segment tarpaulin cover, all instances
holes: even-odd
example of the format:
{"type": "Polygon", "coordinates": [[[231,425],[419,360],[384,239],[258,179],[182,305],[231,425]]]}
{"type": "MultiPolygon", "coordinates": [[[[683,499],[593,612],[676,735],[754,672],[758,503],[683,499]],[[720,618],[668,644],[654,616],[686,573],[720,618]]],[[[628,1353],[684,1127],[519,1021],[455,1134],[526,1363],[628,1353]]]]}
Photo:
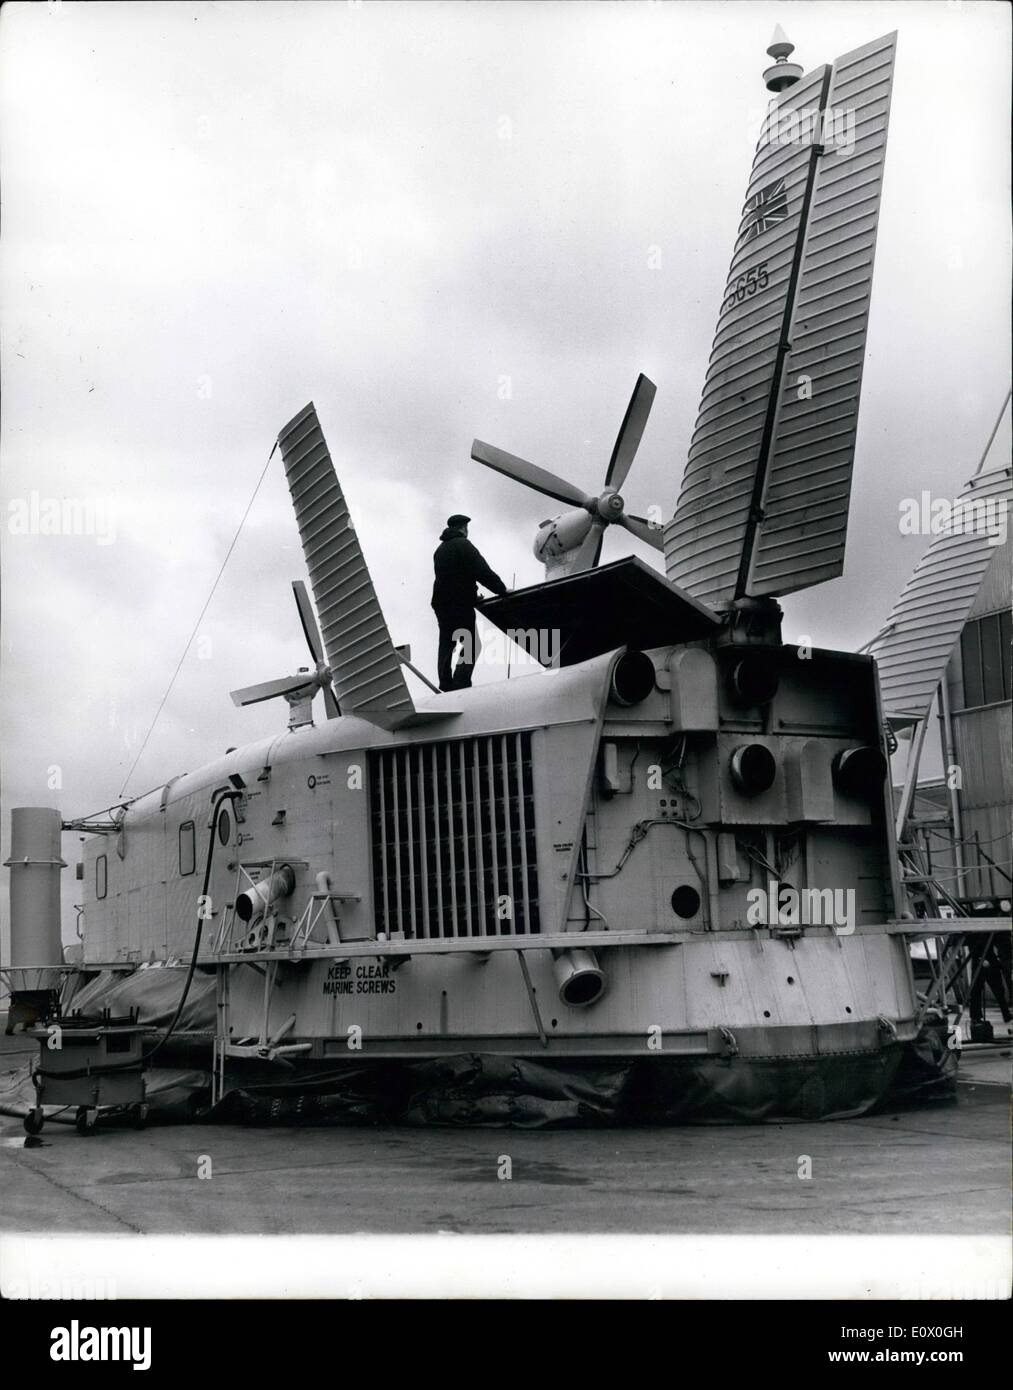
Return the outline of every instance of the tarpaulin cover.
{"type": "MultiPolygon", "coordinates": [[[[184,967],[157,966],[140,968],[129,975],[104,970],[80,986],[69,1003],[69,1011],[91,1014],[107,1009],[114,1015],[126,1015],[132,1009],[138,1009],[139,1022],[158,1028],[168,1026],[178,1004],[186,973],[184,967]]],[[[215,975],[196,971],[193,977],[181,1015],[176,1027],[179,1032],[198,1032],[213,1036],[215,1028],[215,975]]]]}
{"type": "Polygon", "coordinates": [[[951,1101],[956,1097],[959,1052],[948,1046],[949,1025],[947,1019],[934,1011],[927,1017],[916,1039],[902,1049],[900,1063],[892,1084],[888,1100],[893,1106],[951,1101]]]}
{"type": "MultiPolygon", "coordinates": [[[[210,1072],[203,1067],[181,1067],[180,1060],[195,1060],[193,1036],[177,1052],[175,1036],[159,1057],[146,1073],[149,1118],[173,1122],[190,1119],[263,1125],[390,1124],[552,1128],[639,1124],[780,1122],[847,1118],[881,1106],[954,1098],[957,1058],[945,1045],[945,1021],[935,1018],[913,1044],[860,1053],[784,1059],[729,1056],[538,1060],[477,1052],[422,1059],[299,1063],[298,1068],[245,1060],[229,1063],[224,1098],[211,1107],[210,1072]]],[[[138,1008],[141,1022],[164,1027],[173,1015],[183,977],[181,969],[143,969],[126,978],[107,973],[88,983],[73,999],[72,1007],[91,1013],[107,1007],[116,1015],[138,1008]]],[[[210,1062],[209,1040],[214,1026],[214,977],[197,973],[179,1027],[204,1035],[202,1060],[210,1062]]],[[[35,1102],[28,1066],[0,1077],[0,1106],[22,1112],[35,1102]]]]}

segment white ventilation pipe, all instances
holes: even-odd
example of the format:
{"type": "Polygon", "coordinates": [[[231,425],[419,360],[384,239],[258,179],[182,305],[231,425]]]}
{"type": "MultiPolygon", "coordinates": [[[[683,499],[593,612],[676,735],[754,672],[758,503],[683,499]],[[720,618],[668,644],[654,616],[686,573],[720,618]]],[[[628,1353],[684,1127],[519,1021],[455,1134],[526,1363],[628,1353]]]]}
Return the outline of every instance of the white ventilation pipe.
{"type": "Polygon", "coordinates": [[[590,948],[580,947],[553,952],[553,969],[559,988],[559,999],[569,1007],[587,1007],[597,1002],[605,993],[607,986],[607,977],[600,967],[594,952],[590,948]]]}
{"type": "Polygon", "coordinates": [[[239,894],[236,899],[235,910],[240,920],[244,922],[255,921],[280,900],[291,895],[295,885],[295,875],[289,864],[282,864],[271,876],[239,894]]]}
{"type": "Polygon", "coordinates": [[[62,963],[60,872],[66,865],[61,856],[61,814],[54,808],[22,807],[11,810],[11,853],[5,864],[10,870],[11,991],[56,988],[62,963]]]}

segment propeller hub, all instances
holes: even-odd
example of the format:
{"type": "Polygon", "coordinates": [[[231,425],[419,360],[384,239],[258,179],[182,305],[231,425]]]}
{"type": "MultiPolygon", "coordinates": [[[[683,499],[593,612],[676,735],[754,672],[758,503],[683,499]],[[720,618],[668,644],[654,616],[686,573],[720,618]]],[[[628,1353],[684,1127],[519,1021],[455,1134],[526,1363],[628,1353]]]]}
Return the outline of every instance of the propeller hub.
{"type": "Polygon", "coordinates": [[[597,499],[597,512],[602,519],[607,522],[615,521],[622,515],[624,508],[624,500],[618,492],[607,489],[597,499]]]}

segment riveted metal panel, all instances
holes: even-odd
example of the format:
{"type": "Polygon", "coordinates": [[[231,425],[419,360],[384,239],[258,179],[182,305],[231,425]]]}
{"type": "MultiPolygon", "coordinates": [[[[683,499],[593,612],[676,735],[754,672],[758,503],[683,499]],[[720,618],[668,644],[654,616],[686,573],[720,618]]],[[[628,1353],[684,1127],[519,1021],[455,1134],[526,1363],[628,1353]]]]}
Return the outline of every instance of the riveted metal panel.
{"type": "Polygon", "coordinates": [[[1009,468],[1003,468],[976,475],[961,492],[947,522],[932,541],[915,568],[883,628],[868,648],[878,664],[884,709],[889,713],[903,713],[924,717],[997,550],[996,537],[985,524],[973,524],[984,512],[971,513],[969,504],[986,503],[1007,508],[1012,494],[1009,468]]]}
{"type": "Polygon", "coordinates": [[[415,712],[369,572],[312,403],[308,404],[280,433],[279,443],[313,591],[322,640],[338,700],[344,712],[355,712],[385,728],[394,728],[415,712]]]}
{"type": "Polygon", "coordinates": [[[819,159],[798,289],[789,337],[791,344],[782,379],[774,441],[769,459],[747,589],[754,596],[784,594],[820,583],[842,574],[881,189],[886,148],[896,35],[889,35],[835,61],[823,130],[824,152],[819,159]]]}

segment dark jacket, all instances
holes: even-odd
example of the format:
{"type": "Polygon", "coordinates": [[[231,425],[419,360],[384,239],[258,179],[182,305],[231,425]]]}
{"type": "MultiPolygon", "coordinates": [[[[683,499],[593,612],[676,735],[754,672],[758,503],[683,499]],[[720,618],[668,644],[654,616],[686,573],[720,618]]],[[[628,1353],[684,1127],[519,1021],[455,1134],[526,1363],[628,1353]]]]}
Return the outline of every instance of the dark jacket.
{"type": "Polygon", "coordinates": [[[499,596],[507,592],[503,582],[490,568],[474,545],[468,540],[460,529],[447,527],[441,534],[441,543],[434,554],[435,579],[431,605],[435,609],[453,610],[459,608],[473,608],[477,600],[476,581],[499,596]]]}

